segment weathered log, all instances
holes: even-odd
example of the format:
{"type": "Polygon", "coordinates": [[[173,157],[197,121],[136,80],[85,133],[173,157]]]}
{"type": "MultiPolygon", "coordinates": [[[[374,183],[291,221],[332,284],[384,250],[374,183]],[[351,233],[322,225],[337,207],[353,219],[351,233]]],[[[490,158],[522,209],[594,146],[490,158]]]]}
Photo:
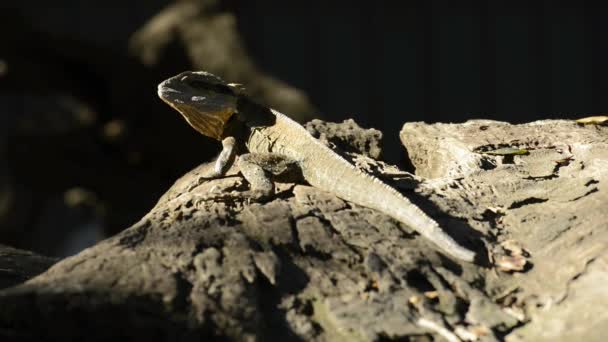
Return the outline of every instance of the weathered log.
{"type": "Polygon", "coordinates": [[[551,120],[519,126],[490,121],[472,121],[462,124],[405,124],[401,137],[420,176],[415,176],[363,155],[378,155],[360,147],[377,146],[378,132],[362,130],[351,122],[342,125],[348,134],[335,125],[316,122],[307,128],[330,144],[358,141],[342,149],[360,151],[343,153],[359,167],[378,176],[404,193],[458,240],[488,257],[478,264],[461,263],[443,255],[407,227],[378,212],[342,201],[334,196],[302,184],[278,183],[276,196],[267,202],[253,202],[240,195],[248,186],[234,167],[224,178],[207,179],[210,165],[204,164],[180,178],[147,215],[127,230],[59,263],[41,275],[18,286],[0,292],[0,334],[15,339],[49,339],[198,340],[203,337],[241,340],[336,340],[429,339],[530,340],[601,336],[608,332],[601,324],[607,295],[602,279],[606,280],[606,218],[608,161],[607,128],[551,120]],[[507,146],[527,150],[527,155],[498,156],[480,153],[507,146]],[[559,330],[561,323],[578,329],[559,330]]]}

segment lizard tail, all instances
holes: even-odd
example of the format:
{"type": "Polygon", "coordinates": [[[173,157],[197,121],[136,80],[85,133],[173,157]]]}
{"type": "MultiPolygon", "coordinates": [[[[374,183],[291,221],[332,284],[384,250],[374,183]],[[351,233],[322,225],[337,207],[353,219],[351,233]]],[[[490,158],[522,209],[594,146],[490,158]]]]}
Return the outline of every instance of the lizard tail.
{"type": "Polygon", "coordinates": [[[366,175],[357,170],[358,178],[350,188],[343,186],[333,190],[338,196],[364,206],[379,210],[408,225],[414,230],[433,243],[446,253],[458,259],[468,262],[473,262],[475,258],[476,253],[458,244],[453,238],[440,228],[436,222],[406,198],[393,188],[374,177],[366,175]]]}
{"type": "Polygon", "coordinates": [[[410,227],[435,244],[442,250],[448,254],[463,261],[473,262],[475,258],[475,252],[465,248],[457,243],[454,239],[442,230],[436,222],[402,196],[403,201],[407,202],[407,204],[390,211],[395,211],[391,215],[410,226],[410,227]]]}
{"type": "MultiPolygon", "coordinates": [[[[322,189],[329,191],[346,200],[381,211],[406,224],[436,245],[447,254],[467,262],[473,262],[475,258],[475,252],[465,248],[457,243],[454,239],[442,230],[436,222],[392,187],[385,184],[376,178],[365,174],[351,166],[350,171],[343,171],[342,175],[351,175],[343,177],[348,181],[330,182],[324,180],[332,178],[328,176],[312,178],[308,177],[309,183],[322,189]]],[[[343,179],[339,176],[341,169],[335,165],[332,171],[339,175],[333,178],[343,179]]]]}
{"type": "MultiPolygon", "coordinates": [[[[336,194],[337,196],[355,203],[381,211],[406,224],[437,246],[446,253],[458,259],[468,262],[473,262],[475,258],[475,252],[465,248],[457,243],[454,239],[441,229],[436,222],[406,198],[393,188],[385,184],[378,179],[374,177],[366,175],[356,169],[356,179],[351,179],[348,186],[343,184],[329,188],[330,191],[336,194]]],[[[321,188],[329,189],[326,187],[321,188]]]]}
{"type": "Polygon", "coordinates": [[[475,253],[463,247],[442,230],[436,222],[396,190],[374,177],[366,174],[359,170],[325,146],[310,138],[312,151],[301,155],[313,155],[314,159],[302,167],[304,177],[311,185],[332,193],[341,198],[355,203],[364,206],[381,211],[406,224],[432,242],[449,255],[464,261],[473,262],[475,258],[475,253]]]}

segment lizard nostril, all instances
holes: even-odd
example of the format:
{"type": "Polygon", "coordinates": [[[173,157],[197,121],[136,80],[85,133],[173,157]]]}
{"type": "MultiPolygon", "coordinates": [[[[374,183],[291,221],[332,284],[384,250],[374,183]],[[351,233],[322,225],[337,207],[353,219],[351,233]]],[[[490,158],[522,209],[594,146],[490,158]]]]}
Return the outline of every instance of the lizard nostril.
{"type": "Polygon", "coordinates": [[[158,92],[161,93],[180,93],[180,92],[172,88],[167,87],[165,86],[159,85],[158,88],[158,92]]]}

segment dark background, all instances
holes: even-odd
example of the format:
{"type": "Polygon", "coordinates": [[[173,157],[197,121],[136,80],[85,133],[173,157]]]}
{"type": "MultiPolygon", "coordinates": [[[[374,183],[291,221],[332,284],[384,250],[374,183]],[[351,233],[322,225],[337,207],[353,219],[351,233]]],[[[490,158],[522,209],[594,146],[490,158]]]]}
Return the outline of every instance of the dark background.
{"type": "Polygon", "coordinates": [[[88,0],[40,1],[26,0],[0,4],[0,242],[59,256],[70,254],[139,220],[178,177],[219,151],[219,144],[197,134],[156,97],[156,83],[186,69],[207,69],[234,82],[243,82],[257,99],[304,121],[316,116],[333,122],[353,118],[364,127],[376,127],[384,132],[385,159],[395,163],[403,162],[404,154],[397,135],[405,121],[456,122],[476,118],[521,122],[547,118],[572,118],[603,113],[608,109],[605,80],[607,73],[608,6],[582,1],[386,1],[355,4],[350,1],[252,1],[88,0]]]}
{"type": "Polygon", "coordinates": [[[457,121],[478,117],[511,121],[522,121],[606,110],[605,87],[602,82],[606,75],[606,6],[586,6],[584,1],[388,1],[366,6],[347,6],[347,2],[300,2],[299,3],[263,2],[243,2],[238,10],[244,35],[252,53],[263,67],[307,91],[323,111],[341,117],[352,114],[365,123],[385,130],[399,126],[404,120],[457,121]]]}

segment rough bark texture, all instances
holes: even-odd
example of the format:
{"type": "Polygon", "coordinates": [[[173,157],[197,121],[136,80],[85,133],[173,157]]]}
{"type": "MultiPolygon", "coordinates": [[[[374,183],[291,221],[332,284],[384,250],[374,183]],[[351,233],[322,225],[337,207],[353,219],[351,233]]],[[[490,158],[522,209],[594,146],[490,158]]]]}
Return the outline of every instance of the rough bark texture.
{"type": "Polygon", "coordinates": [[[422,179],[365,156],[376,154],[360,147],[377,146],[377,131],[362,130],[352,122],[339,125],[316,122],[306,127],[329,142],[351,140],[350,148],[363,154],[344,153],[358,166],[400,189],[458,239],[488,257],[479,264],[460,263],[445,257],[405,226],[380,213],[342,201],[332,195],[302,184],[277,184],[276,198],[264,203],[253,203],[239,196],[248,186],[234,167],[223,179],[205,179],[210,165],[202,165],[178,180],[147,215],[127,230],[57,264],[38,277],[0,293],[0,333],[3,337],[26,340],[72,338],[138,340],[197,340],[204,336],[240,340],[404,340],[463,339],[528,341],[585,338],[599,340],[606,331],[606,265],[607,221],[603,212],[607,202],[606,180],[608,169],[607,128],[591,126],[582,127],[566,121],[547,121],[515,126],[500,122],[474,121],[456,125],[405,124],[401,137],[422,179]],[[484,155],[477,151],[516,145],[529,148],[530,154],[510,157],[484,155]]]}
{"type": "Polygon", "coordinates": [[[512,125],[502,122],[477,120],[459,124],[443,124],[429,125],[417,123],[406,124],[402,129],[401,138],[409,153],[418,175],[433,179],[425,184],[426,193],[436,193],[429,198],[444,212],[465,221],[483,235],[495,259],[507,261],[499,245],[508,246],[517,241],[530,256],[526,272],[513,275],[498,272],[485,276],[483,291],[506,306],[524,309],[526,322],[506,337],[511,341],[604,340],[608,334],[607,321],[608,290],[604,285],[608,279],[608,217],[605,212],[608,207],[608,128],[599,126],[582,126],[570,121],[540,121],[522,125],[512,125]],[[530,154],[505,157],[475,153],[505,147],[526,148],[530,154]]]}

